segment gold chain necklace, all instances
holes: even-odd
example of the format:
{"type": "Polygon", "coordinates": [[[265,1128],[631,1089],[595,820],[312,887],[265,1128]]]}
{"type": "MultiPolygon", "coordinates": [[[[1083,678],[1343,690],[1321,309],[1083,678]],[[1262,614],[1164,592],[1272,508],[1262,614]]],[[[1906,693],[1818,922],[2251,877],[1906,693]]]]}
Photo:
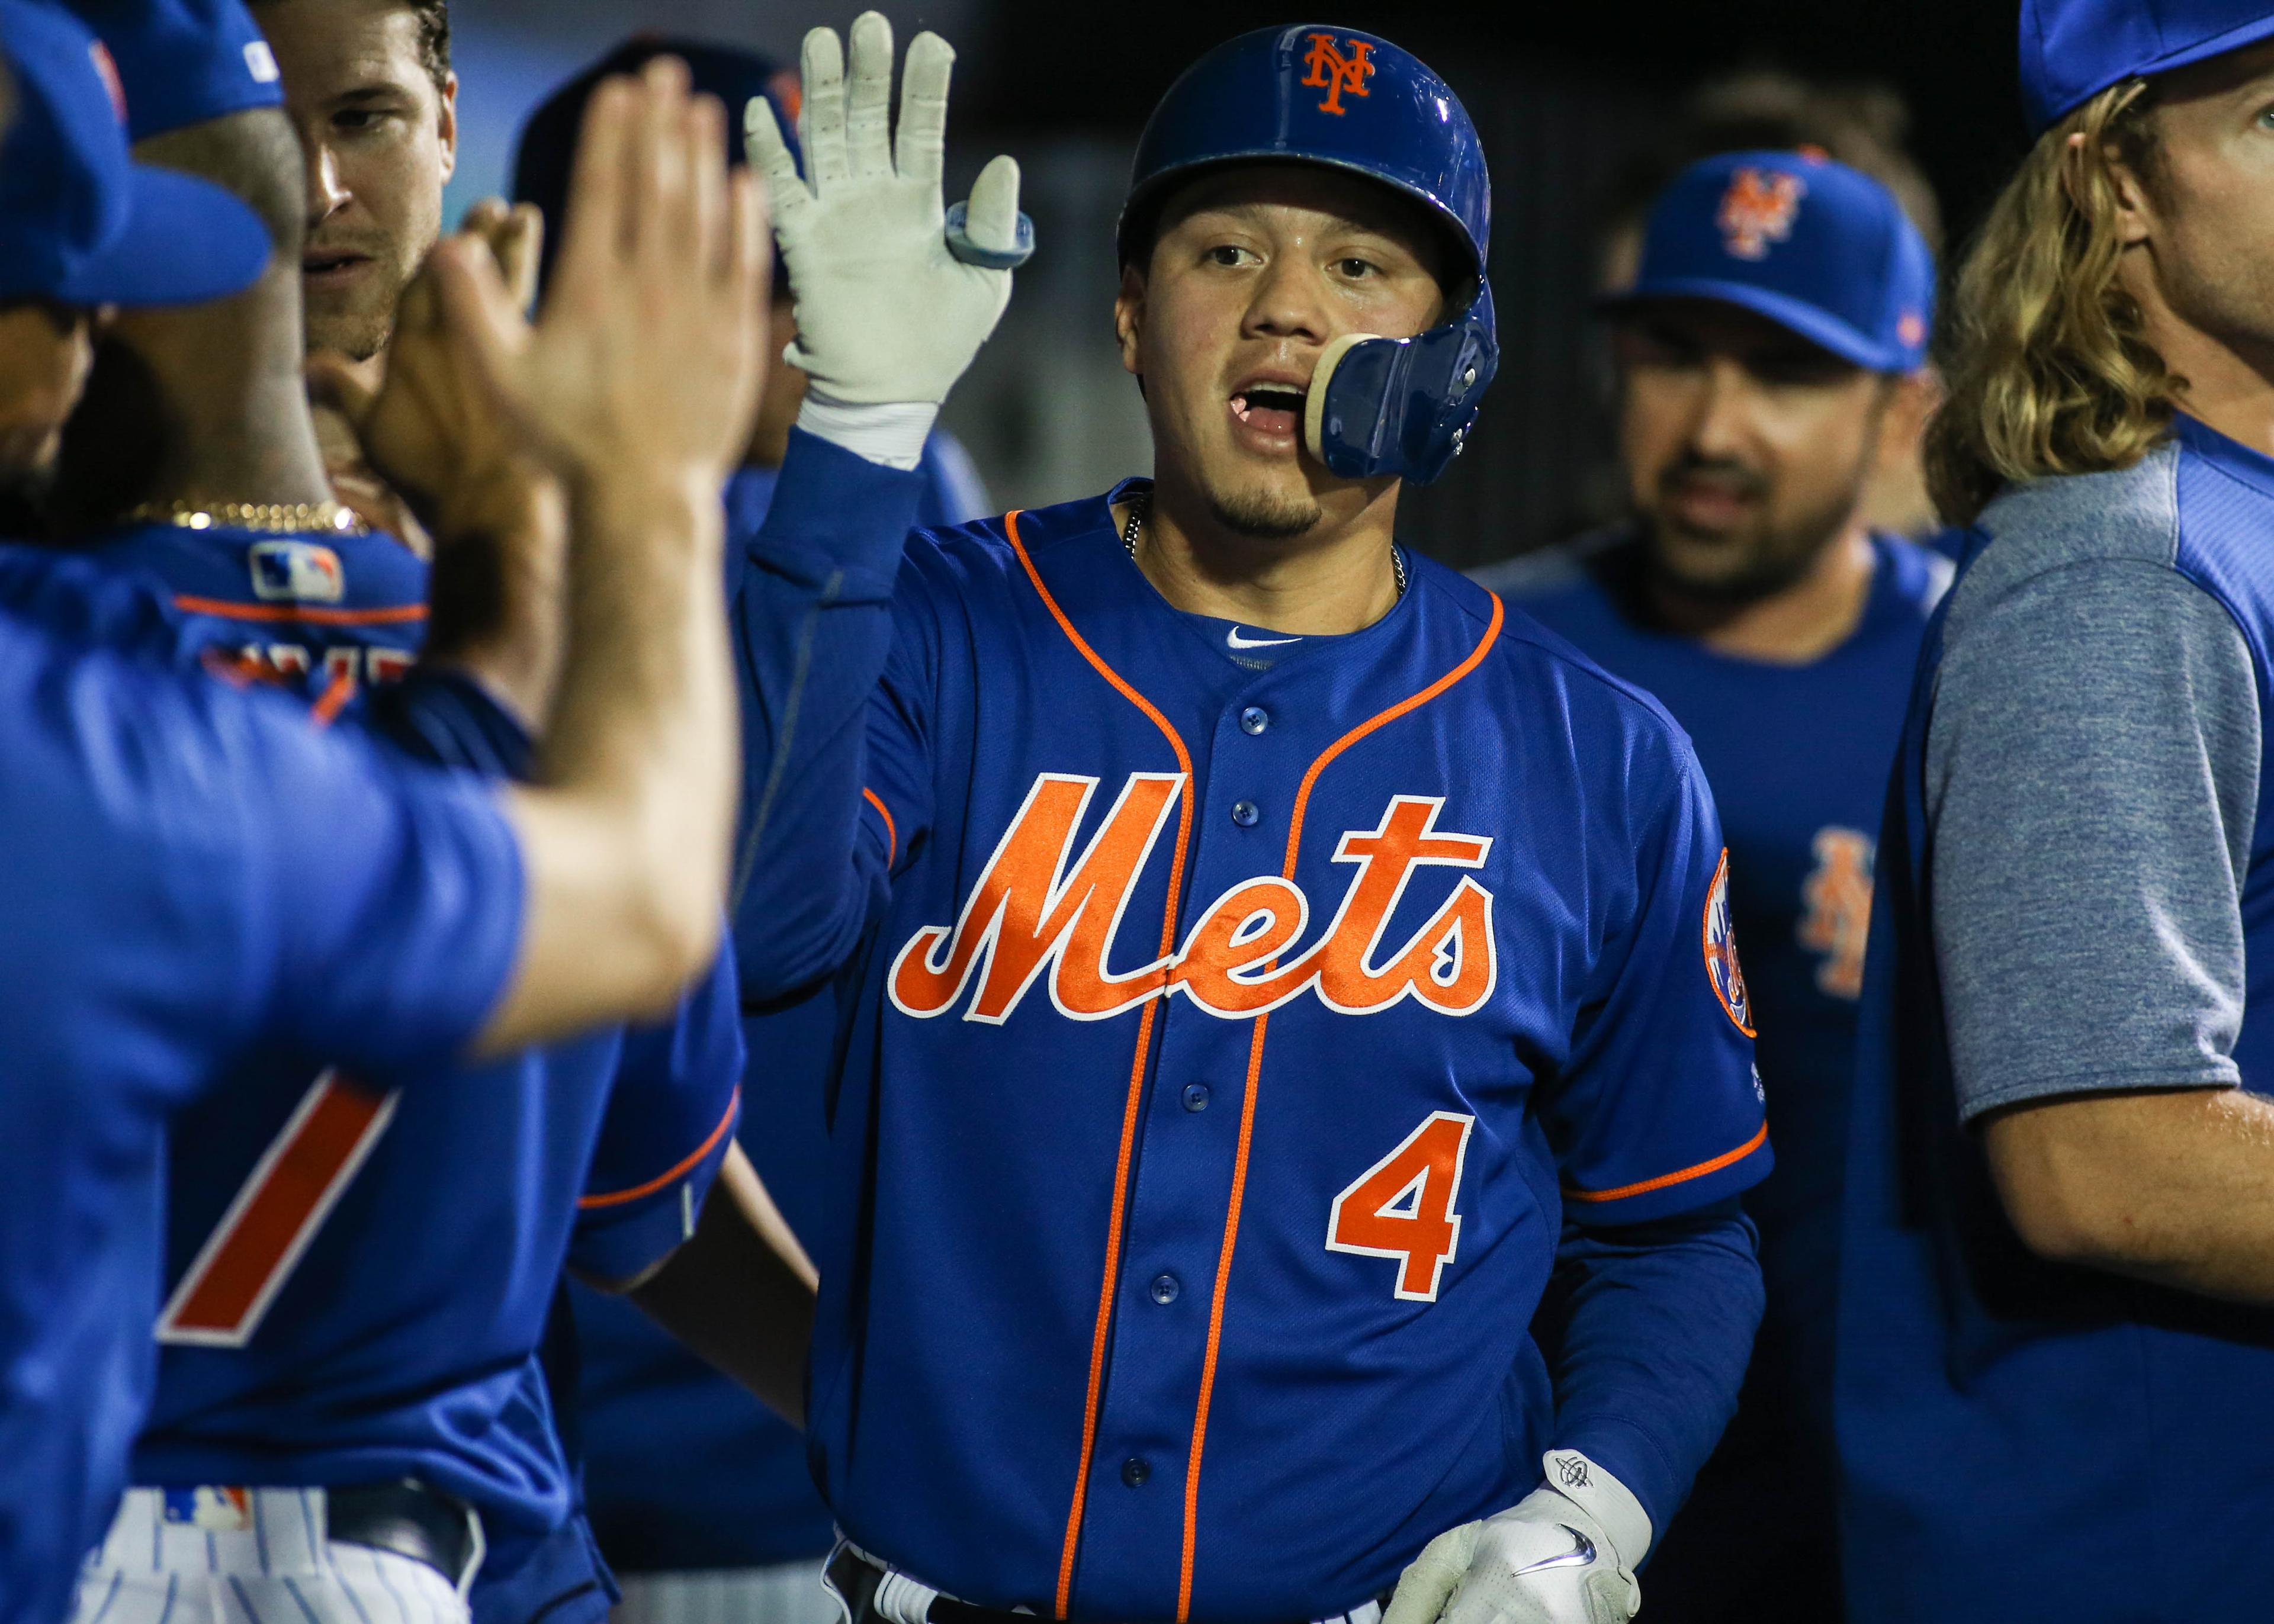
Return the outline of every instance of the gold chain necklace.
{"type": "Polygon", "coordinates": [[[329,499],[319,502],[274,504],[224,502],[193,503],[186,501],[144,504],[132,510],[125,517],[132,523],[160,523],[197,530],[223,527],[274,534],[310,533],[337,535],[365,535],[370,527],[350,509],[329,499]]]}

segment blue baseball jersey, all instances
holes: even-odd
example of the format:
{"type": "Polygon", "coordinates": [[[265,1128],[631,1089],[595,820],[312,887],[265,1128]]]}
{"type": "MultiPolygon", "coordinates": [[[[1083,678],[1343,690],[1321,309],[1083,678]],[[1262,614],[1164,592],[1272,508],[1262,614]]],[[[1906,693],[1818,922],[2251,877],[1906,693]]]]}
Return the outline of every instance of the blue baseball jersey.
{"type": "MultiPolygon", "coordinates": [[[[247,1059],[224,1091],[177,1116],[169,1169],[167,1282],[158,1387],[132,1470],[142,1484],[328,1484],[414,1476],[481,1510],[493,1550],[484,1573],[508,1578],[571,1515],[569,1477],[534,1356],[563,1260],[603,1279],[635,1277],[684,1239],[731,1134],[742,1055],[731,952],[691,994],[674,1021],[629,1032],[610,1029],[494,1064],[383,1085],[336,1070],[324,1045],[276,1049],[247,1059]]],[[[425,627],[426,566],[380,533],[291,541],[239,533],[153,525],[102,545],[103,565],[164,581],[177,607],[230,627],[267,670],[312,676],[329,696],[407,670],[425,627]]],[[[523,771],[529,752],[518,728],[470,680],[423,675],[378,713],[402,741],[426,759],[501,778],[523,771]]]]}
{"type": "Polygon", "coordinates": [[[1833,1549],[1832,1335],[1849,1091],[1880,812],[1925,623],[1953,572],[1944,557],[1894,537],[1872,537],[1873,577],[1856,627],[1837,648],[1803,665],[1732,658],[1657,627],[1645,598],[1640,535],[1623,526],[1544,554],[1476,572],[1478,578],[1612,671],[1656,695],[1688,733],[1713,792],[1730,853],[1730,904],[1758,1018],[1758,1054],[1778,1166],[1743,1201],[1758,1225],[1767,1304],[1743,1402],[1721,1452],[1668,1538],[1687,1547],[1677,1581],[1664,1542],[1655,1560],[1661,1607],[1676,1583],[1704,1592],[1713,1582],[1690,1567],[1726,1569],[1767,1548],[1761,1537],[1735,1540],[1726,1522],[1757,1520],[1766,1494],[1783,1496],[1780,1523],[1821,1559],[1833,1549]]]}
{"type": "MultiPolygon", "coordinates": [[[[1836,1398],[1850,1617],[1871,1624],[2036,1617],[2106,1620],[2207,1617],[2274,1591],[2274,1547],[2260,1536],[2274,1514],[2266,1441],[2274,1436],[2274,1318],[2265,1311],[2038,1258],[2014,1232],[1962,1101],[1931,897],[1928,748],[1952,612],[1986,580],[1994,613],[2012,607],[2036,570],[2112,569],[2110,589],[2139,598],[2177,580],[2208,596],[2247,648],[2261,731],[2274,717],[2274,461],[2179,413],[2170,441],[2131,469],[2037,482],[2002,496],[1966,536],[1957,582],[1927,630],[1889,793],[1857,1055],[1840,1291],[1836,1398]],[[2071,537],[2090,538],[2099,556],[2075,558],[2071,537]]],[[[2240,1028],[2223,965],[2202,959],[2170,910],[2152,845],[2164,831],[2116,823],[2139,853],[2141,895],[2110,900],[2127,934],[2176,942],[2188,992],[2223,1006],[2199,1041],[2187,1009],[2132,1006],[2111,991],[2112,1030],[2081,1049],[2049,1030],[2037,1048],[2067,1086],[2044,1094],[2232,1084],[2274,1095],[2274,756],[2262,738],[2218,741],[2242,756],[2219,768],[2255,780],[2255,820],[2240,830],[2248,853],[2221,846],[2216,867],[2232,873],[2241,953],[2240,1028]],[[2186,1051],[2197,1075],[2159,1075],[2166,1049],[2186,1051]]],[[[2026,1012],[2032,962],[2046,944],[2023,938],[2007,946],[2005,997],[2026,1012]]],[[[2208,746],[2190,737],[2187,773],[2210,781],[2208,746]]],[[[2090,933],[2097,919],[2082,910],[2060,930],[2090,933]]]]}
{"type": "Polygon", "coordinates": [[[15,858],[0,889],[0,1066],[11,1080],[0,1103],[0,1619],[46,1621],[64,1616],[80,1560],[111,1517],[150,1387],[163,1253],[165,1121],[207,1099],[241,1054],[270,1045],[317,1043],[359,1075],[383,1079],[437,1063],[468,1043],[503,988],[520,937],[521,873],[515,839],[486,787],[465,775],[438,772],[362,739],[319,733],[300,706],[274,693],[244,693],[178,665],[204,633],[174,627],[152,594],[83,560],[17,553],[0,559],[0,717],[10,766],[0,786],[0,820],[15,858]]]}
{"type": "MultiPolygon", "coordinates": [[[[590,1518],[610,1561],[625,1571],[753,1568],[825,1555],[832,1542],[832,1516],[812,1484],[803,1436],[624,1301],[572,1286],[582,1372],[578,1402],[590,1518]]],[[[764,1059],[747,1075],[741,1143],[792,1229],[802,1237],[818,1233],[827,1155],[822,1100],[833,1064],[842,1000],[830,983],[779,998],[754,997],[744,1010],[748,1051],[764,1059]]],[[[986,495],[960,445],[938,432],[925,445],[915,518],[926,527],[960,524],[987,513],[986,495]]],[[[753,467],[736,471],[727,486],[729,597],[773,495],[776,470],[753,467]]],[[[763,935],[766,922],[753,911],[736,926],[763,935]]]]}
{"type": "Polygon", "coordinates": [[[226,526],[193,529],[162,522],[117,528],[88,538],[87,544],[114,568],[138,570],[167,584],[177,611],[236,628],[228,640],[258,671],[300,682],[337,707],[406,673],[423,642],[428,615],[429,566],[401,541],[380,531],[272,534],[226,526]]]}
{"type": "Polygon", "coordinates": [[[943,531],[842,553],[864,530],[860,460],[797,436],[753,568],[826,593],[825,616],[884,584],[890,627],[852,771],[791,772],[773,861],[752,864],[776,929],[754,980],[799,985],[832,965],[860,966],[845,1063],[836,1081],[808,1426],[822,1489],[852,1540],[935,1586],[976,1603],[1096,1618],[1305,1619],[1344,1613],[1386,1592],[1429,1538],[1521,1499],[1551,1443],[1585,1450],[1666,1517],[1686,1482],[1621,1410],[1558,1414],[1547,1361],[1530,1333],[1569,1218],[1595,1228],[1642,1223],[1722,1204],[1770,1162],[1717,817],[1690,747],[1662,709],[1457,575],[1416,559],[1411,590],[1375,625],[1251,669],[1155,592],[1124,550],[1109,504],[1144,488],[943,531]]]}

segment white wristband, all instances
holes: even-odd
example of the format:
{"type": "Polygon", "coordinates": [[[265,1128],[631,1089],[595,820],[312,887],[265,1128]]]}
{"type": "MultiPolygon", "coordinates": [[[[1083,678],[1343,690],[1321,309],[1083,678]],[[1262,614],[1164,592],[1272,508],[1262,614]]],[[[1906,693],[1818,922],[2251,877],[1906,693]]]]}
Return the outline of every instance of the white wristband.
{"type": "Polygon", "coordinates": [[[1542,1456],[1542,1467],[1547,1486],[1573,1501],[1595,1518],[1610,1539],[1620,1560],[1630,1572],[1650,1548],[1653,1530],[1647,1513],[1631,1492],[1614,1476],[1577,1450],[1551,1450],[1542,1456]]]}
{"type": "Polygon", "coordinates": [[[920,466],[923,447],[939,411],[937,403],[914,402],[868,404],[845,403],[830,400],[817,389],[809,387],[798,414],[797,427],[875,463],[908,471],[920,466]]]}

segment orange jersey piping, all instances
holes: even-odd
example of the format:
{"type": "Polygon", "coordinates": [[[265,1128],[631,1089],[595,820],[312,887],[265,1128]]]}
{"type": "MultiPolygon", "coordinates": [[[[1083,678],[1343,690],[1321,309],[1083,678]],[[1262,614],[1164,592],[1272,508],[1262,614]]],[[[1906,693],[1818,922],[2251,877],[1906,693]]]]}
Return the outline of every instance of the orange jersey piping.
{"type": "MultiPolygon", "coordinates": [[[[1056,1617],[1067,1615],[1089,1474],[1094,1460],[1098,1417],[1119,1263],[1133,1141],[1141,1118],[1145,1074],[1159,1000],[1148,1000],[1142,1010],[1131,1070],[1113,1186],[1104,1267],[1094,1329],[1079,1466],[1064,1537],[1055,1602],[1056,1617]]],[[[1075,628],[1043,581],[1019,535],[1020,510],[1005,515],[1006,538],[1033,587],[1063,633],[1083,658],[1111,687],[1150,720],[1171,746],[1183,777],[1178,826],[1159,951],[1163,959],[1172,954],[1193,815],[1192,763],[1185,743],[1167,718],[1094,650],[1075,628]]]]}
{"type": "Polygon", "coordinates": [[[1657,1191],[1712,1174],[1741,1161],[1765,1144],[1767,1139],[1767,1126],[1765,1122],[1753,1136],[1740,1146],[1716,1157],[1667,1175],[1606,1191],[1590,1192],[1567,1187],[1563,1192],[1567,1199],[1593,1203],[1610,1202],[1657,1191]]]}
{"type": "Polygon", "coordinates": [[[888,835],[887,872],[891,869],[896,858],[897,849],[896,823],[885,803],[873,790],[864,786],[862,792],[863,799],[874,808],[883,821],[888,835]]]}
{"type": "Polygon", "coordinates": [[[292,604],[252,605],[182,593],[174,598],[175,605],[183,612],[237,620],[345,626],[398,624],[426,620],[429,611],[425,604],[403,605],[366,609],[323,609],[292,604]]]}
{"type": "MultiPolygon", "coordinates": [[[[1186,1474],[1178,1624],[1188,1621],[1195,1568],[1199,1488],[1206,1435],[1219,1355],[1225,1303],[1242,1208],[1269,1015],[1257,1016],[1251,1046],[1233,1176],[1215,1286],[1186,1474]]],[[[1477,645],[1462,662],[1434,682],[1347,733],[1321,754],[1306,772],[1294,803],[1282,878],[1293,883],[1308,800],[1322,771],[1344,751],[1381,727],[1434,699],[1473,673],[1496,642],[1505,619],[1502,601],[1494,594],[1491,618],[1477,645]]]]}
{"type": "Polygon", "coordinates": [[[724,1116],[698,1147],[666,1172],[643,1184],[628,1190],[580,1197],[577,1204],[579,1210],[604,1209],[633,1202],[660,1191],[687,1174],[710,1154],[736,1120],[740,1103],[740,1086],[734,1090],[724,1116]]]}

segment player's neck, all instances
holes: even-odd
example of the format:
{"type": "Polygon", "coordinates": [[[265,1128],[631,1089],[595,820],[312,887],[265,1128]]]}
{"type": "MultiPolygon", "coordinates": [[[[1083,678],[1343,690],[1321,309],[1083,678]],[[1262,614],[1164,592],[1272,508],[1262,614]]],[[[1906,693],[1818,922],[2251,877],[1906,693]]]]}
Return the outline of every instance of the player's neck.
{"type": "Polygon", "coordinates": [[[1736,605],[1686,596],[1671,584],[1653,578],[1647,584],[1652,606],[1668,627],[1721,654],[1771,664],[1807,665],[1828,654],[1852,635],[1865,610],[1877,568],[1868,529],[1855,519],[1819,553],[1811,569],[1779,592],[1736,605]]]}
{"type": "Polygon", "coordinates": [[[296,287],[273,276],[235,299],[186,311],[139,312],[120,318],[117,337],[142,373],[145,402],[164,424],[143,479],[119,483],[139,486],[125,508],[147,502],[318,504],[332,495],[305,388],[296,287]]]}
{"type": "Polygon", "coordinates": [[[2173,374],[2185,380],[2179,400],[2184,410],[2218,432],[2265,455],[2274,455],[2274,346],[2213,335],[2180,319],[2152,292],[2142,300],[2143,335],[2173,374]]]}
{"type": "MultiPolygon", "coordinates": [[[[1157,487],[1140,531],[1134,556],[1140,568],[1165,600],[1179,610],[1297,635],[1339,635],[1371,626],[1395,605],[1398,594],[1391,546],[1397,489],[1393,484],[1346,520],[1322,523],[1303,537],[1287,540],[1258,539],[1231,530],[1214,519],[1201,499],[1157,487]]],[[[1117,503],[1112,511],[1117,532],[1126,537],[1130,507],[1117,503]]]]}

